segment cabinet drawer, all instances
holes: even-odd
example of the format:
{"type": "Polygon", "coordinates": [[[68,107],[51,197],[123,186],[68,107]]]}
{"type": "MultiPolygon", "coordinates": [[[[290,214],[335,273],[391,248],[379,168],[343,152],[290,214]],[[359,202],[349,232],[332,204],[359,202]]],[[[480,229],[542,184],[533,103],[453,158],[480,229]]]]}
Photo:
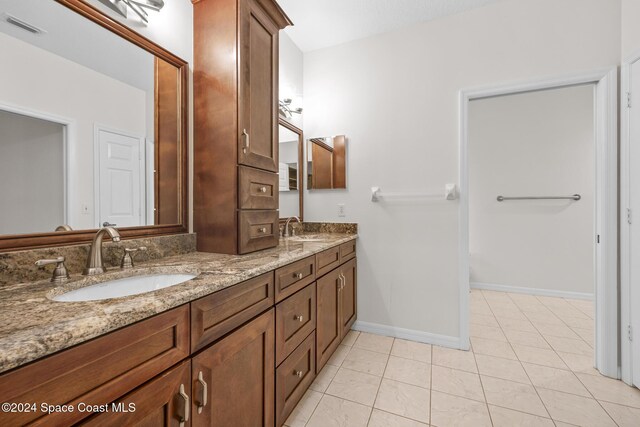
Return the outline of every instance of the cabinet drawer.
{"type": "Polygon", "coordinates": [[[313,331],[276,370],[276,426],[282,426],[315,377],[315,334],[313,331]]]}
{"type": "Polygon", "coordinates": [[[327,273],[332,270],[340,264],[340,248],[341,247],[337,246],[314,255],[316,256],[316,277],[319,277],[327,273]]]}
{"type": "Polygon", "coordinates": [[[239,211],[239,253],[243,254],[277,246],[279,238],[278,215],[278,211],[274,210],[260,210],[258,211],[239,211]]]}
{"type": "Polygon", "coordinates": [[[344,263],[344,262],[353,258],[356,256],[356,239],[348,242],[344,243],[339,246],[340,250],[340,263],[344,263]]]}
{"type": "Polygon", "coordinates": [[[313,283],[280,303],[276,307],[276,364],[279,365],[316,327],[316,285],[313,283]]]}
{"type": "Polygon", "coordinates": [[[269,272],[195,301],[191,303],[191,348],[192,352],[199,350],[271,307],[274,303],[274,283],[273,272],[269,272]]]}
{"type": "Polygon", "coordinates": [[[278,209],[278,187],[279,183],[277,174],[248,167],[239,166],[239,182],[238,209],[278,209]]]}
{"type": "Polygon", "coordinates": [[[275,270],[275,298],[276,302],[281,301],[311,283],[315,280],[315,257],[311,256],[275,270]]]}
{"type": "MultiPolygon", "coordinates": [[[[39,406],[43,401],[52,405],[85,403],[99,405],[111,402],[164,371],[189,355],[189,308],[187,304],[180,307],[95,339],[0,376],[0,392],[3,402],[37,402],[39,406]]],[[[72,425],[91,413],[73,412],[54,412],[48,415],[38,412],[12,413],[0,413],[0,425],[22,425],[33,422],[38,425],[72,425]]]]}

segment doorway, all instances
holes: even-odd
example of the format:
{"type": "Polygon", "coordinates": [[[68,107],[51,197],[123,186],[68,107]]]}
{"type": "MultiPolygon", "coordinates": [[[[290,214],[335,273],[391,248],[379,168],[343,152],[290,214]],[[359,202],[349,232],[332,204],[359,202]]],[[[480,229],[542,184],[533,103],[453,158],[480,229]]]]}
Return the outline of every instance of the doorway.
{"type": "MultiPolygon", "coordinates": [[[[461,342],[468,345],[469,339],[470,244],[469,209],[470,204],[469,163],[469,120],[470,102],[488,98],[564,88],[580,85],[591,85],[593,89],[593,116],[595,124],[594,140],[595,176],[593,230],[593,279],[595,283],[595,367],[605,375],[618,378],[618,351],[617,234],[617,73],[615,69],[586,74],[526,83],[472,90],[462,90],[460,96],[460,210],[459,221],[460,237],[459,248],[460,266],[460,301],[461,309],[460,330],[461,342]]],[[[530,194],[495,194],[505,196],[527,196],[530,194]]]]}

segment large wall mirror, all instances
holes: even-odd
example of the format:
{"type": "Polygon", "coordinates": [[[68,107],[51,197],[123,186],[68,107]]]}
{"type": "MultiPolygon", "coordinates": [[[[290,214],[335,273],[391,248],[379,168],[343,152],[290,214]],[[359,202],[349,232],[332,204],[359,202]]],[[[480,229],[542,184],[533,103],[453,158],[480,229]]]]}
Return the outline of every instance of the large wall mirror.
{"type": "Polygon", "coordinates": [[[347,150],[346,137],[343,135],[332,137],[318,137],[309,139],[307,149],[308,163],[307,168],[308,172],[307,181],[308,189],[345,189],[347,182],[346,168],[347,158],[347,150]]]}
{"type": "Polygon", "coordinates": [[[303,135],[301,130],[285,120],[281,118],[279,122],[279,206],[280,218],[283,220],[293,216],[298,216],[302,221],[303,215],[303,179],[304,175],[303,166],[303,135]]]}
{"type": "Polygon", "coordinates": [[[0,197],[3,206],[0,212],[0,250],[71,243],[88,240],[98,227],[116,225],[124,237],[187,232],[187,149],[187,63],[105,15],[82,0],[0,0],[0,54],[3,64],[0,69],[0,197]]]}

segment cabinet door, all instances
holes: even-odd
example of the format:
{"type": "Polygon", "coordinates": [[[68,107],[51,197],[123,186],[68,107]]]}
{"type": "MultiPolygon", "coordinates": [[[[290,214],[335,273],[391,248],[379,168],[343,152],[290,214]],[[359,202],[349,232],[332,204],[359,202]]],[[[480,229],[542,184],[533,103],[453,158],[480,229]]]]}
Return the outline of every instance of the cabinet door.
{"type": "Polygon", "coordinates": [[[190,400],[191,368],[190,361],[186,361],[166,372],[117,401],[107,406],[108,412],[103,412],[88,419],[81,425],[92,426],[139,426],[158,427],[179,426],[186,427],[190,426],[190,400]]]}
{"type": "Polygon", "coordinates": [[[256,0],[240,0],[240,38],[239,85],[238,162],[241,164],[271,171],[278,172],[278,144],[277,139],[278,123],[277,98],[278,90],[278,29],[256,0]]]}
{"type": "Polygon", "coordinates": [[[316,367],[318,373],[326,363],[341,341],[342,326],[339,317],[340,305],[339,290],[341,286],[340,269],[336,269],[317,280],[317,306],[316,343],[317,343],[316,356],[317,360],[316,367]]]}
{"type": "Polygon", "coordinates": [[[340,315],[341,321],[342,337],[346,336],[356,319],[357,309],[356,304],[357,306],[357,276],[356,259],[352,259],[341,266],[340,270],[344,278],[344,283],[340,294],[341,306],[340,315]]]}
{"type": "Polygon", "coordinates": [[[192,385],[193,389],[192,426],[223,427],[253,427],[274,425],[275,368],[274,355],[274,308],[265,313],[211,346],[192,359],[192,385]]]}

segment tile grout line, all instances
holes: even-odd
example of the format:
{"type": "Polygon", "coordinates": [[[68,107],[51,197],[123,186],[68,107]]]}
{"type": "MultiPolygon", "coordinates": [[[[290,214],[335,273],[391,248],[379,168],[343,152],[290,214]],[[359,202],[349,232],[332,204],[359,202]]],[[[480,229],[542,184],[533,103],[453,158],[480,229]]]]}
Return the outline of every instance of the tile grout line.
{"type": "MultiPolygon", "coordinates": [[[[501,330],[508,342],[509,346],[515,355],[522,369],[529,380],[535,392],[546,411],[550,420],[555,423],[549,411],[544,402],[539,394],[528,373],[522,364],[522,362],[513,348],[511,341],[509,339],[505,333],[502,325],[498,322],[500,330],[501,330]]],[[[520,308],[506,292],[505,294],[509,299],[509,300],[513,302],[521,313],[526,317],[520,308]]],[[[490,305],[490,310],[494,313],[490,305]]],[[[486,301],[486,299],[483,292],[483,298],[484,296],[486,301]]]]}
{"type": "Polygon", "coordinates": [[[433,382],[433,349],[434,345],[432,343],[430,346],[430,366],[429,389],[429,410],[428,425],[431,426],[432,424],[432,410],[433,382]]]}
{"type": "MultiPolygon", "coordinates": [[[[376,393],[372,406],[367,422],[367,426],[368,426],[371,420],[375,406],[379,393],[380,389],[382,385],[382,381],[384,380],[384,375],[386,372],[390,358],[391,353],[393,350],[393,345],[395,344],[396,338],[393,338],[391,348],[388,355],[387,356],[387,361],[386,361],[384,370],[382,372],[381,379],[377,389],[376,393]]],[[[361,332],[358,337],[359,338],[361,337],[360,336],[361,332]]],[[[355,341],[354,344],[355,346],[355,341]]]]}
{"type": "MultiPolygon", "coordinates": [[[[587,391],[592,398],[609,417],[617,427],[618,424],[613,418],[606,410],[602,404],[589,389],[575,372],[571,371],[574,376],[578,381],[587,391]]],[[[563,319],[556,315],[565,325],[575,333],[572,327],[566,323],[563,319]]],[[[549,344],[558,357],[562,359],[554,347],[549,344]]],[[[548,308],[548,306],[542,301],[541,301],[536,297],[544,306],[548,308]]],[[[584,341],[580,335],[580,338],[588,345],[585,340],[584,341]]],[[[543,338],[546,342],[546,339],[543,334],[543,338]]],[[[595,354],[595,349],[591,348],[594,352],[595,354]]],[[[570,392],[566,394],[571,394],[570,392]]]]}
{"type": "MultiPolygon", "coordinates": [[[[480,370],[477,361],[475,351],[473,347],[473,343],[470,342],[470,350],[473,356],[477,371],[478,378],[481,386],[484,399],[484,403],[488,413],[491,426],[494,426],[493,420],[486,395],[483,382],[480,374],[480,370]]],[[[483,294],[482,296],[486,304],[486,300],[483,294]]],[[[471,341],[471,337],[469,337],[470,341],[471,341]]],[[[492,309],[489,307],[490,311],[492,309]]],[[[493,316],[493,311],[492,314],[493,316]]],[[[494,318],[495,320],[495,315],[494,318]]],[[[496,321],[497,323],[497,318],[496,321]]]]}
{"type": "MultiPolygon", "coordinates": [[[[595,397],[593,394],[585,385],[576,374],[574,371],[570,370],[571,373],[585,389],[589,394],[592,398],[609,417],[616,426],[618,426],[617,422],[612,418],[602,405],[595,397]]],[[[530,321],[529,317],[523,311],[523,313],[532,324],[533,326],[547,343],[555,354],[566,364],[566,363],[558,353],[556,349],[548,342],[546,337],[539,330],[534,323],[530,321]]],[[[548,306],[536,296],[534,296],[537,300],[553,313],[558,319],[564,323],[567,327],[573,331],[572,329],[565,321],[550,310],[548,306]]],[[[556,392],[564,393],[589,399],[585,396],[575,395],[577,394],[563,392],[559,390],[547,389],[556,392]]],[[[549,412],[544,401],[541,400],[545,408],[549,412]]],[[[534,388],[537,392],[536,386],[534,384],[534,388]]],[[[512,301],[514,300],[509,296],[512,301]]],[[[539,388],[548,389],[543,387],[539,388]]]]}

